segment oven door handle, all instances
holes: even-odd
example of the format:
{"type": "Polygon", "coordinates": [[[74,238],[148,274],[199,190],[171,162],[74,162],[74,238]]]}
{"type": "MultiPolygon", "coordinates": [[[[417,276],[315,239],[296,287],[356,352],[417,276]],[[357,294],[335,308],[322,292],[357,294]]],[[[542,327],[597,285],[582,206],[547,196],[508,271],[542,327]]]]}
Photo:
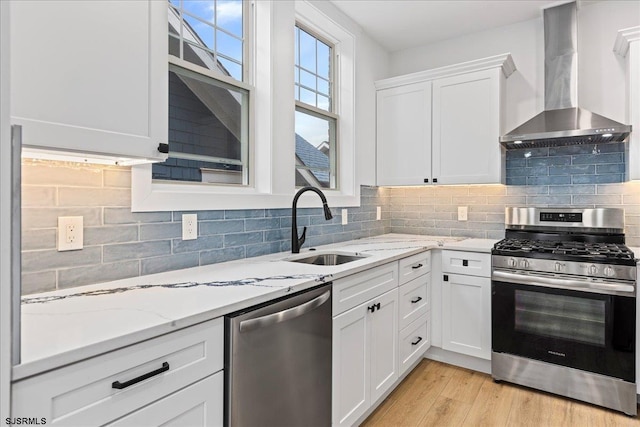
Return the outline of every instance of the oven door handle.
{"type": "Polygon", "coordinates": [[[614,294],[635,295],[635,286],[631,284],[616,283],[606,282],[608,283],[546,277],[534,275],[525,275],[497,270],[492,271],[492,280],[506,281],[514,283],[529,285],[548,287],[589,292],[614,294]]]}

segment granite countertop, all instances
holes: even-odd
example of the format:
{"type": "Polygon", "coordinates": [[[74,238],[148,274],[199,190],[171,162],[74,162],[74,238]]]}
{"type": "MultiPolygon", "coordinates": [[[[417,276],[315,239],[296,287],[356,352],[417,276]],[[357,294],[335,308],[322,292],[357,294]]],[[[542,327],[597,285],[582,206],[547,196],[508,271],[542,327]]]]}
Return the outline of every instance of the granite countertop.
{"type": "MultiPolygon", "coordinates": [[[[337,266],[319,266],[286,261],[292,254],[283,252],[264,256],[144,276],[39,294],[28,295],[22,298],[21,312],[21,364],[13,368],[14,380],[20,379],[148,339],[327,282],[430,249],[446,249],[490,252],[495,240],[392,234],[317,247],[316,253],[325,250],[356,252],[366,255],[363,259],[337,266]]],[[[300,253],[313,253],[307,248],[300,253]]]]}

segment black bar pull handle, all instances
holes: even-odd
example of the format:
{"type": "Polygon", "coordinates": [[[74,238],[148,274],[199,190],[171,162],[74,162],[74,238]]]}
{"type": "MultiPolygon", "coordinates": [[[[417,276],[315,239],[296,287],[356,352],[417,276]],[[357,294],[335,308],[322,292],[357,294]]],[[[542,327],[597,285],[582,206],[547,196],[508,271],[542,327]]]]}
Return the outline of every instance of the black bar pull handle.
{"type": "Polygon", "coordinates": [[[432,179],[433,183],[437,183],[438,182],[437,178],[434,178],[432,179]]]}
{"type": "Polygon", "coordinates": [[[429,183],[429,179],[427,178],[425,178],[424,181],[424,183],[429,183]]]}
{"type": "Polygon", "coordinates": [[[381,305],[382,304],[379,303],[375,304],[376,309],[379,310],[380,310],[381,306],[381,305]]]}
{"type": "Polygon", "coordinates": [[[419,297],[418,295],[418,297],[412,300],[411,299],[411,303],[417,303],[422,300],[422,297],[419,297]]]}
{"type": "Polygon", "coordinates": [[[469,266],[468,265],[468,260],[462,260],[462,265],[465,267],[469,266]]]}
{"type": "Polygon", "coordinates": [[[449,281],[449,279],[448,275],[443,275],[443,281],[449,281]]]}
{"type": "Polygon", "coordinates": [[[368,307],[368,310],[372,312],[372,313],[375,312],[376,308],[376,306],[374,303],[373,305],[368,307]]]}
{"type": "Polygon", "coordinates": [[[412,269],[418,269],[423,267],[423,265],[424,264],[420,263],[414,266],[412,266],[412,269]]]}
{"type": "Polygon", "coordinates": [[[112,388],[119,389],[123,389],[152,377],[160,374],[170,369],[169,362],[163,362],[162,367],[156,370],[152,371],[130,380],[122,383],[120,381],[116,381],[112,383],[112,388]]]}
{"type": "Polygon", "coordinates": [[[422,342],[422,337],[418,337],[418,339],[410,344],[413,346],[417,345],[421,340],[422,342]]]}

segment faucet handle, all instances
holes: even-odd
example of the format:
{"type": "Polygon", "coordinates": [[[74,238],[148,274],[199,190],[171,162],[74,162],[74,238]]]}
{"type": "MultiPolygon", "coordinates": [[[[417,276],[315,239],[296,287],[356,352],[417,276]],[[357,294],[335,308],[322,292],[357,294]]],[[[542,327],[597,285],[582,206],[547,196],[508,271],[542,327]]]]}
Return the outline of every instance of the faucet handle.
{"type": "Polygon", "coordinates": [[[301,236],[298,240],[299,246],[300,248],[304,243],[306,238],[306,234],[307,228],[305,225],[303,228],[303,231],[301,236]]]}

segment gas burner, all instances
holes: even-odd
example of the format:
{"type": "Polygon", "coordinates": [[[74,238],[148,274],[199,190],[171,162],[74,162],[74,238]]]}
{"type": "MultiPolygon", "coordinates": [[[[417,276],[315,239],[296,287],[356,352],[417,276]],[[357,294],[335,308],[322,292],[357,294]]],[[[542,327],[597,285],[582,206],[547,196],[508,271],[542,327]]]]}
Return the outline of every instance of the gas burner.
{"type": "Polygon", "coordinates": [[[568,241],[536,240],[507,238],[497,243],[494,247],[494,254],[528,257],[561,259],[597,262],[606,262],[627,261],[634,261],[634,254],[623,244],[619,243],[568,241]]]}

